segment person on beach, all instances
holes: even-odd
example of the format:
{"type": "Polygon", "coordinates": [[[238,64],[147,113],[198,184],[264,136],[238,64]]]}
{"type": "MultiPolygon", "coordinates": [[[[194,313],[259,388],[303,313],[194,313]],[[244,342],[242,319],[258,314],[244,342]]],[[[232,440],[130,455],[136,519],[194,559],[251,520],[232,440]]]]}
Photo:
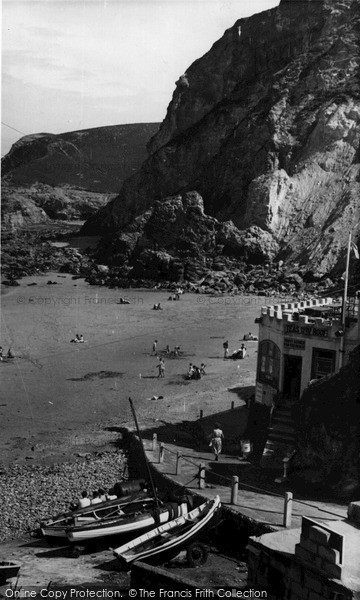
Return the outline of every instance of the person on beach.
{"type": "Polygon", "coordinates": [[[157,345],[158,341],[156,340],[154,340],[152,348],[153,354],[156,354],[157,345]]]}
{"type": "Polygon", "coordinates": [[[242,344],[240,350],[240,358],[243,359],[246,357],[247,350],[244,344],[242,344]]]}
{"type": "Polygon", "coordinates": [[[107,497],[104,490],[100,488],[98,491],[98,494],[100,498],[101,502],[103,502],[107,500],[107,497]]]}
{"type": "Polygon", "coordinates": [[[168,344],[166,347],[166,354],[170,354],[170,347],[168,344]]]}
{"type": "Polygon", "coordinates": [[[111,488],[106,495],[106,499],[109,500],[113,500],[117,498],[117,496],[113,488],[111,488]]]}
{"type": "Polygon", "coordinates": [[[81,495],[81,497],[78,502],[78,507],[81,508],[82,508],[90,506],[91,502],[89,496],[88,498],[88,493],[87,491],[83,491],[81,495]]]}
{"type": "Polygon", "coordinates": [[[3,359],[3,349],[0,345],[0,361],[4,360],[3,359]]]}
{"type": "Polygon", "coordinates": [[[91,505],[93,505],[101,503],[102,501],[101,499],[98,491],[94,491],[93,494],[93,498],[91,500],[91,505]]]}
{"type": "Polygon", "coordinates": [[[194,368],[192,364],[193,363],[189,363],[189,366],[187,376],[188,379],[192,379],[192,377],[194,373],[194,368]]]}
{"type": "Polygon", "coordinates": [[[201,363],[200,370],[200,372],[202,376],[205,375],[206,375],[205,369],[206,367],[207,366],[203,363],[201,363]]]}
{"type": "Polygon", "coordinates": [[[221,452],[222,448],[222,444],[224,439],[224,435],[220,424],[216,423],[213,431],[211,435],[211,439],[209,444],[213,451],[215,456],[215,461],[219,461],[219,456],[221,452]]]}
{"type": "Polygon", "coordinates": [[[227,341],[223,343],[224,355],[224,359],[227,359],[229,356],[229,346],[228,341],[227,341]]]}
{"type": "Polygon", "coordinates": [[[159,363],[157,366],[159,372],[158,377],[159,378],[164,378],[165,374],[165,364],[163,360],[164,359],[160,359],[159,363]]]}
{"type": "Polygon", "coordinates": [[[14,353],[13,353],[11,348],[9,348],[7,354],[7,358],[10,359],[14,359],[15,355],[14,357],[14,353]]]}
{"type": "Polygon", "coordinates": [[[197,379],[195,380],[201,379],[201,372],[200,368],[195,365],[193,367],[194,371],[192,377],[192,379],[197,379]]]}

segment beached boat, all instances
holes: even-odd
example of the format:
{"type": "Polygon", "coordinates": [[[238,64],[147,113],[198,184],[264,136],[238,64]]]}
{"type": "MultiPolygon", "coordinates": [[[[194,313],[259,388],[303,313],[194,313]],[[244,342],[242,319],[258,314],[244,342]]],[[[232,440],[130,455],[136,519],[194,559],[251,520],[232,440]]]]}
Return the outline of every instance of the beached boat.
{"type": "Polygon", "coordinates": [[[57,538],[67,540],[67,529],[72,526],[79,526],[91,523],[96,523],[106,518],[112,518],[119,516],[119,512],[123,510],[124,506],[134,503],[140,503],[145,506],[148,502],[151,507],[154,502],[153,498],[150,498],[147,492],[139,491],[120,498],[118,498],[91,505],[90,506],[63,513],[52,518],[42,521],[40,525],[41,531],[44,536],[48,538],[57,538]]]}
{"type": "Polygon", "coordinates": [[[152,528],[159,523],[165,523],[177,517],[187,514],[189,505],[187,501],[163,503],[159,504],[159,499],[153,499],[150,501],[143,501],[133,502],[123,506],[116,517],[110,518],[104,518],[96,522],[91,522],[84,524],[77,524],[69,527],[66,531],[68,539],[73,543],[85,542],[94,540],[105,537],[136,533],[140,530],[144,530],[152,528]]]}
{"type": "Polygon", "coordinates": [[[17,576],[21,566],[19,563],[17,563],[6,561],[0,561],[0,584],[4,583],[9,579],[17,576]]]}
{"type": "Polygon", "coordinates": [[[150,562],[161,563],[175,557],[184,549],[190,546],[201,537],[205,530],[214,524],[214,519],[215,515],[220,515],[219,510],[221,505],[219,495],[214,498],[204,503],[192,510],[187,514],[178,517],[164,524],[160,525],[146,533],[113,550],[114,555],[119,559],[123,566],[127,565],[136,560],[142,560],[146,559],[150,562]]]}

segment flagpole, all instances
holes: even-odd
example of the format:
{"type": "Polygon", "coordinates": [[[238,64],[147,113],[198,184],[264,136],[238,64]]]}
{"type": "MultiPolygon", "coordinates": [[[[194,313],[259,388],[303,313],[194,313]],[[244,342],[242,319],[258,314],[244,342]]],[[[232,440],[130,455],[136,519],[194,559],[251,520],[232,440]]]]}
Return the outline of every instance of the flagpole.
{"type": "Polygon", "coordinates": [[[344,347],[346,328],[346,310],[348,289],[349,269],[350,260],[351,244],[351,231],[349,234],[348,243],[346,264],[345,277],[344,291],[343,296],[341,318],[341,327],[343,334],[340,339],[339,360],[339,368],[342,368],[344,360],[344,347]]]}

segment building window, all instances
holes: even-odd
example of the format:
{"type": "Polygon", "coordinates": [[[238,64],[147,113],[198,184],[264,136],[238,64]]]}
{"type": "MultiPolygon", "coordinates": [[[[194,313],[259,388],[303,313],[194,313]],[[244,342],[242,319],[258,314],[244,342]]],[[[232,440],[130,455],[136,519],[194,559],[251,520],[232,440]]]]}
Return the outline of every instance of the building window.
{"type": "Polygon", "coordinates": [[[267,340],[260,343],[259,346],[258,369],[257,380],[261,382],[270,384],[274,387],[279,388],[280,360],[280,351],[277,345],[269,340],[267,340]]]}
{"type": "Polygon", "coordinates": [[[336,351],[332,350],[328,350],[316,348],[313,348],[312,361],[311,379],[318,379],[335,372],[336,351]]]}

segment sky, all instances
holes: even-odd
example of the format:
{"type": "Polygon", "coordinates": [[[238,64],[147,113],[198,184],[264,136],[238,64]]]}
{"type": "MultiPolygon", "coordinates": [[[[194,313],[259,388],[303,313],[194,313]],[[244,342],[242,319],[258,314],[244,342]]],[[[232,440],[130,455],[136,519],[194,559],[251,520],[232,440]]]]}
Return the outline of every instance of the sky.
{"type": "Polygon", "coordinates": [[[195,60],[207,52],[216,40],[240,18],[278,6],[279,0],[2,0],[1,103],[1,155],[6,154],[14,142],[25,135],[42,132],[59,133],[109,125],[162,121],[175,88],[175,82],[195,60]]]}

